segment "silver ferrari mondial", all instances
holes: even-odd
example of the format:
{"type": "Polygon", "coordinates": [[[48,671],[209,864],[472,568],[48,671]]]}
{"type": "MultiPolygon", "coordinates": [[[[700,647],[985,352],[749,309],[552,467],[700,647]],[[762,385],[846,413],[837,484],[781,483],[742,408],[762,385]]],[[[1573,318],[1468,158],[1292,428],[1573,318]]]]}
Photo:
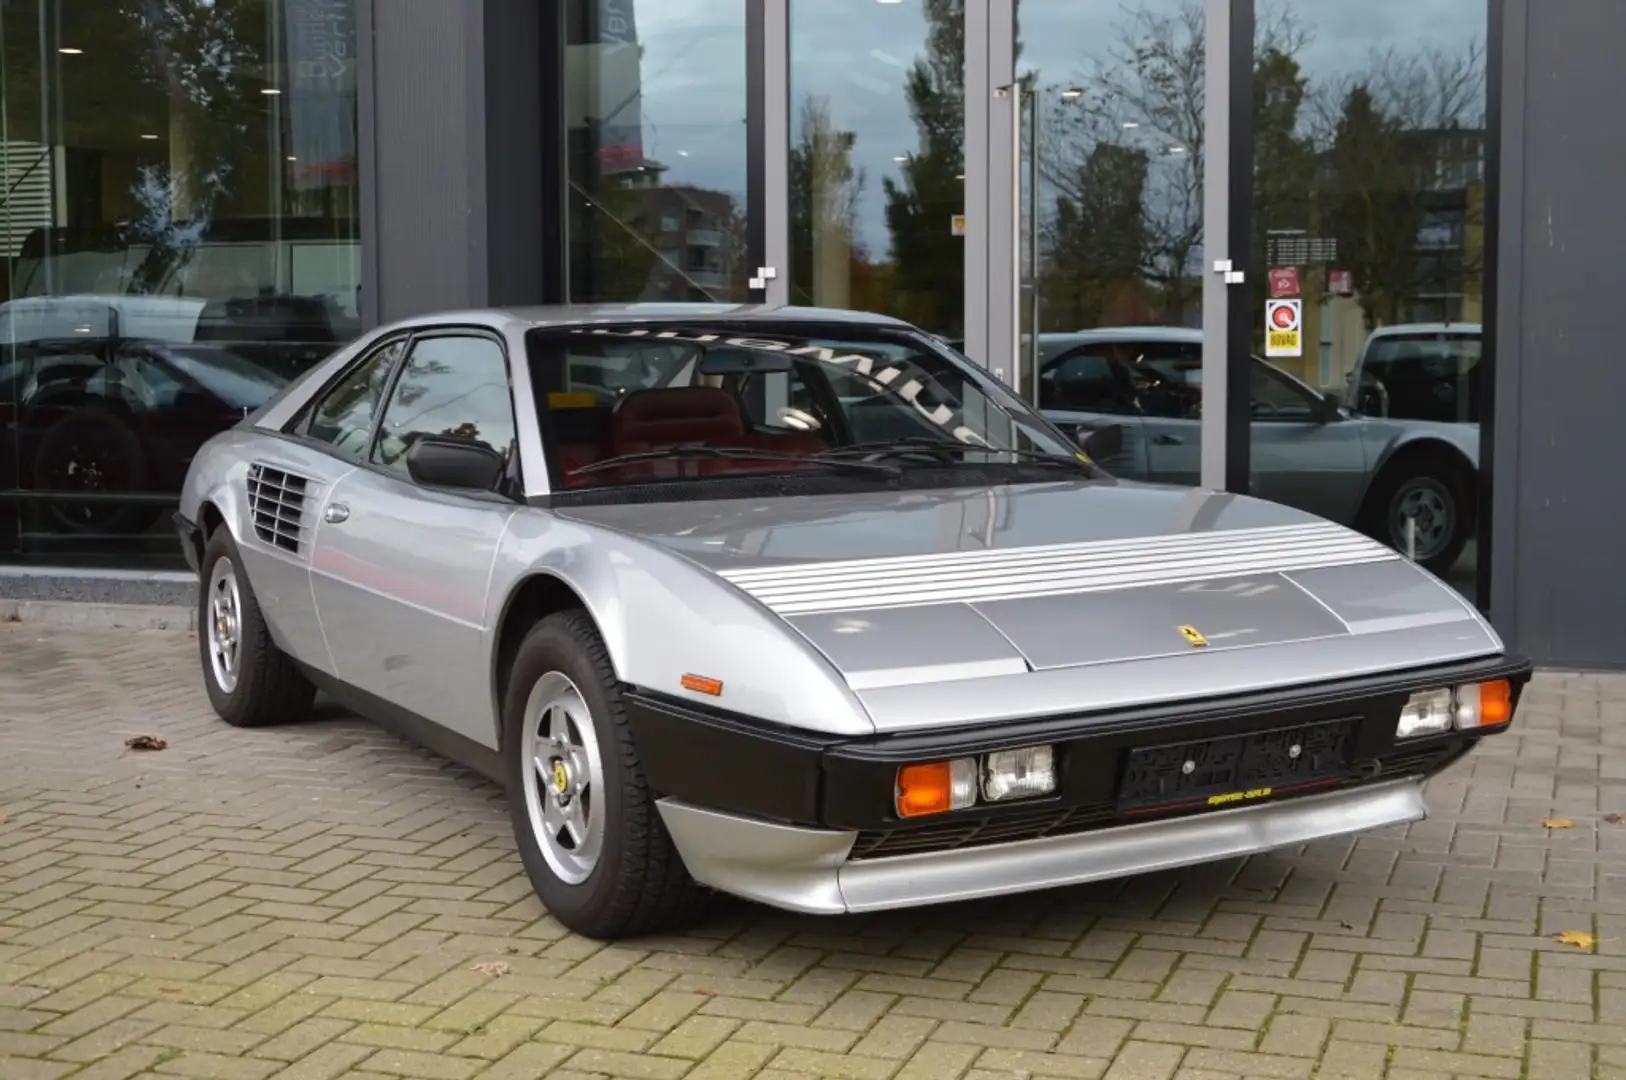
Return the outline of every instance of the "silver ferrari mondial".
{"type": "Polygon", "coordinates": [[[696,915],[711,889],[806,913],[860,912],[1026,891],[1253,853],[1422,819],[1423,781],[1508,726],[1530,669],[1456,592],[1379,542],[1295,509],[1231,494],[1117,481],[1013,393],[925,333],[887,318],[809,309],[636,305],[623,308],[471,311],[418,318],[378,329],[336,354],[202,449],[190,466],[176,523],[199,578],[200,655],[209,698],[226,722],[247,727],[300,719],[319,691],[506,786],[521,858],[544,903],[566,927],[602,939],[650,933],[696,915]]]}

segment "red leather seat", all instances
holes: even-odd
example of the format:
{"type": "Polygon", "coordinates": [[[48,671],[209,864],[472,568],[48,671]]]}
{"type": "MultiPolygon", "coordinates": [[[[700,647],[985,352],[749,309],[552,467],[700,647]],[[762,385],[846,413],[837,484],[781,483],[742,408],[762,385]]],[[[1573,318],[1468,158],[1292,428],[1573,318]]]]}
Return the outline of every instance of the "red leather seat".
{"type": "Polygon", "coordinates": [[[745,432],[744,420],[734,399],[722,389],[700,386],[636,390],[621,396],[613,408],[610,427],[610,453],[614,455],[690,443],[721,445],[740,445],[745,432]]]}

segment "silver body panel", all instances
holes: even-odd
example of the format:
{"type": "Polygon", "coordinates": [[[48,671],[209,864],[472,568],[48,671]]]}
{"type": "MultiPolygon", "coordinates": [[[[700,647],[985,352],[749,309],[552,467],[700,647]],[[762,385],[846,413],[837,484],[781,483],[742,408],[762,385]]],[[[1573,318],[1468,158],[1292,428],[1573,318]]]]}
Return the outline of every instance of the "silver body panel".
{"type": "Polygon", "coordinates": [[[1086,833],[949,851],[855,861],[846,859],[856,834],[747,821],[669,800],[658,803],[663,818],[695,880],[746,898],[809,914],[855,913],[975,899],[1071,885],[1250,855],[1321,839],[1414,822],[1427,816],[1420,780],[1408,779],[1340,792],[1186,818],[1133,824],[1086,833]]]}
{"type": "MultiPolygon", "coordinates": [[[[1489,624],[1451,588],[1378,543],[1286,505],[1193,489],[1087,479],[990,487],[556,508],[432,491],[345,461],[279,432],[335,374],[389,336],[417,327],[479,327],[503,338],[516,401],[531,400],[523,334],[536,326],[674,316],[666,305],[600,311],[462,312],[395,323],[340,351],[243,426],[212,439],[191,464],[179,511],[194,523],[216,514],[230,529],[277,645],[304,664],[489,750],[499,747],[498,641],[512,600],[531,578],[548,577],[573,590],[596,623],[620,682],[786,728],[843,736],[943,730],[1007,719],[1189,701],[1495,656],[1504,648],[1489,624]],[[297,551],[282,550],[257,532],[247,493],[248,471],[264,465],[307,480],[297,551]],[[722,699],[702,699],[681,688],[689,672],[722,681],[722,699]],[[1195,625],[1208,642],[1196,649],[1179,633],[1195,625]]],[[[1423,811],[1413,783],[1037,842],[846,866],[852,835],[797,829],[668,804],[661,809],[693,873],[716,887],[803,910],[859,910],[1128,873],[1415,819],[1423,811]]],[[[516,443],[528,497],[548,494],[547,469],[535,410],[516,409],[516,443]]],[[[688,307],[686,314],[859,322],[851,313],[688,307]]]]}

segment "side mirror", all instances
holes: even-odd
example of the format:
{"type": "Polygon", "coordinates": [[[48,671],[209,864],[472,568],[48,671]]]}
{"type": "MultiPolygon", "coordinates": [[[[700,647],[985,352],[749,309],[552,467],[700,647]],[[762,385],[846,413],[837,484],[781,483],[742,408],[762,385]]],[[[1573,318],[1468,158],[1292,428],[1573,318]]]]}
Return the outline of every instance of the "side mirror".
{"type": "Polygon", "coordinates": [[[1323,392],[1320,398],[1321,411],[1320,418],[1323,422],[1334,422],[1341,418],[1341,403],[1338,395],[1333,392],[1323,392]]]}
{"type": "Polygon", "coordinates": [[[503,456],[483,445],[464,440],[432,436],[417,439],[406,455],[408,471],[413,480],[425,486],[490,492],[495,487],[507,464],[503,456]]]}
{"type": "Polygon", "coordinates": [[[1099,428],[1079,430],[1076,437],[1080,447],[1091,460],[1099,462],[1111,459],[1121,453],[1123,447],[1124,433],[1123,425],[1111,424],[1099,428]]]}

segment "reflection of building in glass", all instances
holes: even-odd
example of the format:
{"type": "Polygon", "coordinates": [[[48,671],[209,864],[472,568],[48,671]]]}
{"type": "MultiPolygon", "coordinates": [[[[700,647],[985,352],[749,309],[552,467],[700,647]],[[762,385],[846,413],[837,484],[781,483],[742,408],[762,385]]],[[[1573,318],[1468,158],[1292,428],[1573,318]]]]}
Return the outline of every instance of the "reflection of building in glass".
{"type": "Polygon", "coordinates": [[[669,166],[646,156],[643,133],[642,47],[638,40],[632,0],[596,0],[567,5],[566,119],[570,166],[570,299],[580,302],[607,300],[673,301],[742,299],[743,291],[734,287],[739,212],[735,199],[726,193],[685,185],[663,185],[669,166]]]}
{"type": "Polygon", "coordinates": [[[1437,128],[1387,131],[1375,150],[1341,169],[1337,149],[1322,154],[1312,211],[1321,228],[1322,250],[1300,259],[1277,237],[1271,237],[1270,266],[1299,266],[1305,301],[1305,355],[1300,363],[1285,360],[1281,366],[1323,387],[1342,387],[1372,328],[1402,324],[1477,323],[1483,314],[1485,131],[1481,128],[1437,128]],[[1333,273],[1347,274],[1352,288],[1346,292],[1336,287],[1333,273]],[[1350,204],[1370,209],[1361,215],[1349,212],[1350,204]]]}

